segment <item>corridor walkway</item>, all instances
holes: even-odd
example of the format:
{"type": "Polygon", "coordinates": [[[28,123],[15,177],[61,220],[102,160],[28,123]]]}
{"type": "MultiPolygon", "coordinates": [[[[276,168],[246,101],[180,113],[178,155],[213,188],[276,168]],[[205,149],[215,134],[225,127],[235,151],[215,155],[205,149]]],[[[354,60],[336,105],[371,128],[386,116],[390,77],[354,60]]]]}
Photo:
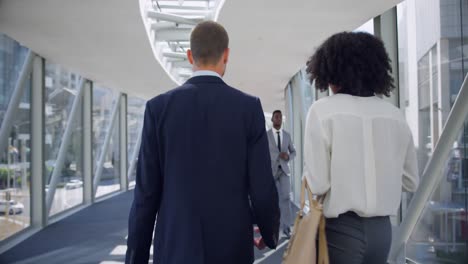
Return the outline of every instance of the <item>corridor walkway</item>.
{"type": "MultiPolygon", "coordinates": [[[[31,264],[45,263],[50,264],[110,264],[124,263],[126,247],[127,225],[128,214],[133,196],[133,191],[129,191],[93,205],[49,226],[0,256],[0,263],[31,264]]],[[[255,263],[270,264],[278,264],[287,245],[285,239],[281,238],[277,251],[265,250],[255,252],[256,259],[255,263]]]]}

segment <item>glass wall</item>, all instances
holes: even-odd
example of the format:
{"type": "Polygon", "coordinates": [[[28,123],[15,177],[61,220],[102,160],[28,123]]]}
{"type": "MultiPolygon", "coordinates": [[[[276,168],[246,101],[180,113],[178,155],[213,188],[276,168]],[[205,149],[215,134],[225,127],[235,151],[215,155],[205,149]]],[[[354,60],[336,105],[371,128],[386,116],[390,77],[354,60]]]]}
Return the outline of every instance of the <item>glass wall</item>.
{"type": "Polygon", "coordinates": [[[292,169],[291,176],[291,182],[292,200],[297,204],[299,204],[302,174],[303,156],[303,132],[305,125],[306,116],[309,108],[316,99],[316,91],[313,89],[308,80],[304,69],[302,69],[291,79],[286,90],[285,96],[287,104],[286,111],[285,129],[289,131],[292,136],[297,155],[295,159],[290,162],[290,165],[292,169]]]}
{"type": "Polygon", "coordinates": [[[17,42],[5,35],[0,34],[0,121],[1,129],[8,129],[7,137],[1,139],[4,149],[0,149],[0,241],[22,230],[30,225],[30,179],[31,175],[30,166],[30,140],[31,130],[30,103],[31,81],[30,75],[26,79],[20,101],[19,105],[14,106],[10,104],[19,76],[19,74],[24,64],[28,50],[17,42]],[[4,119],[9,107],[11,107],[14,112],[15,117],[11,124],[5,124],[4,119]]]}
{"type": "MultiPolygon", "coordinates": [[[[417,146],[420,171],[422,173],[434,150],[448,116],[468,69],[468,62],[466,54],[468,54],[468,0],[407,0],[398,6],[399,57],[400,91],[404,103],[403,107],[417,146]]],[[[431,196],[419,221],[408,242],[406,256],[420,263],[468,263],[468,190],[468,158],[467,154],[468,124],[467,122],[459,137],[453,144],[451,153],[440,176],[440,183],[431,196]]],[[[403,208],[409,203],[411,197],[409,195],[403,199],[403,208]]]]}
{"type": "Polygon", "coordinates": [[[120,142],[119,138],[120,136],[119,125],[120,107],[117,106],[117,113],[114,115],[116,119],[112,128],[110,127],[112,123],[113,110],[115,109],[120,93],[117,91],[97,85],[95,85],[93,89],[93,148],[94,172],[94,177],[97,177],[99,161],[103,152],[105,152],[101,171],[99,186],[97,189],[96,197],[98,197],[120,190],[120,142]],[[107,149],[105,149],[105,139],[110,128],[111,134],[107,149]]]}
{"type": "Polygon", "coordinates": [[[83,163],[82,159],[83,133],[82,106],[82,99],[77,106],[76,114],[72,117],[72,107],[79,94],[80,83],[81,77],[56,64],[46,61],[45,66],[45,144],[46,184],[46,194],[49,190],[49,185],[54,174],[59,178],[55,191],[54,197],[50,211],[51,216],[82,203],[83,201],[83,163]],[[68,142],[63,141],[66,128],[72,129],[72,134],[68,142]],[[63,160],[58,159],[60,149],[65,148],[65,156],[63,160]],[[56,173],[55,168],[61,169],[56,173]],[[62,165],[57,163],[62,161],[62,165]]]}
{"type": "Polygon", "coordinates": [[[135,164],[139,148],[138,143],[141,132],[146,100],[127,94],[126,106],[121,104],[122,94],[118,91],[94,84],[91,80],[87,80],[58,63],[50,61],[40,57],[7,36],[0,33],[0,135],[4,135],[0,139],[0,251],[27,233],[23,232],[35,228],[42,228],[44,219],[61,215],[73,208],[77,208],[85,202],[92,202],[93,198],[100,197],[123,190],[121,173],[128,177],[130,185],[134,184],[136,171],[134,165],[131,173],[120,171],[121,153],[127,149],[128,164],[135,164]],[[36,210],[37,214],[31,214],[35,201],[50,198],[50,210],[36,210]],[[44,133],[43,143],[32,146],[31,137],[40,131],[44,133]],[[37,102],[39,98],[32,98],[33,88],[43,93],[43,104],[32,104],[32,99],[37,102]],[[32,113],[42,113],[44,123],[38,123],[32,128],[32,113]],[[121,110],[127,118],[127,129],[122,129],[120,117],[121,110]],[[99,176],[96,193],[90,188],[94,183],[88,182],[99,176]],[[92,129],[90,139],[85,141],[86,129],[92,129]],[[27,69],[20,86],[19,79],[23,69],[27,69]],[[36,159],[38,166],[32,166],[31,162],[33,154],[36,159]],[[120,145],[122,137],[127,139],[128,145],[120,145]],[[84,157],[91,157],[92,164],[87,165],[84,157]],[[26,65],[27,54],[31,54],[31,63],[26,65]],[[84,146],[86,142],[93,142],[90,150],[84,146]],[[90,89],[92,93],[85,93],[80,89],[90,89]],[[85,116],[90,110],[92,114],[91,119],[85,116]],[[90,102],[89,109],[85,109],[85,102],[90,102]],[[67,130],[71,137],[64,138],[67,130]],[[81,85],[84,80],[91,85],[81,85]],[[40,151],[32,148],[42,146],[40,151]],[[57,183],[54,189],[51,183],[57,183]],[[32,183],[41,184],[33,187],[32,183]],[[112,115],[116,119],[112,123],[112,115]]]}
{"type": "MultiPolygon", "coordinates": [[[[138,153],[139,149],[139,146],[137,146],[137,141],[140,136],[144,118],[144,114],[146,101],[143,99],[136,97],[132,97],[128,97],[127,110],[127,124],[128,128],[127,135],[127,140],[128,162],[129,166],[136,161],[138,157],[133,155],[138,153]],[[133,157],[135,159],[133,162],[133,157]]],[[[130,188],[135,185],[136,170],[136,166],[133,166],[133,170],[128,174],[130,188]]]]}

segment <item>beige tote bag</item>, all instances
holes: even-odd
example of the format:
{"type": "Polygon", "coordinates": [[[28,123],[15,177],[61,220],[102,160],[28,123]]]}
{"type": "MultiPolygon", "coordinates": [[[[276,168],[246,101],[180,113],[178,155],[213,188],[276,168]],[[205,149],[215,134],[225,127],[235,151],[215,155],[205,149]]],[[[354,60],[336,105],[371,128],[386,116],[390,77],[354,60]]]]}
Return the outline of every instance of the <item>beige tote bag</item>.
{"type": "Polygon", "coordinates": [[[301,185],[300,209],[296,218],[291,238],[288,247],[285,252],[283,258],[283,264],[329,264],[329,260],[327,244],[325,232],[325,219],[323,215],[322,206],[320,202],[312,199],[312,194],[308,186],[305,178],[304,178],[301,185]],[[306,214],[304,213],[305,199],[305,190],[307,190],[310,204],[310,211],[306,214]],[[316,253],[317,242],[316,240],[318,234],[318,259],[316,253]]]}

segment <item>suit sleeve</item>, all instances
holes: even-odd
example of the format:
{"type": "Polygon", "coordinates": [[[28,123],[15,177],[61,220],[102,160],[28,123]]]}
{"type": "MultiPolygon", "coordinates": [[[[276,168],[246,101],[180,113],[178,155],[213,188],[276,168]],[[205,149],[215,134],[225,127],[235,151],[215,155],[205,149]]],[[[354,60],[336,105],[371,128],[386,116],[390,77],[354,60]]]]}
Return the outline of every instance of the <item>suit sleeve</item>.
{"type": "Polygon", "coordinates": [[[152,242],[152,237],[156,215],[159,209],[162,189],[162,177],[159,162],[159,147],[156,130],[156,119],[150,108],[150,104],[147,102],[144,118],[141,143],[138,161],[136,179],[136,184],[134,192],[134,199],[129,217],[128,235],[126,259],[126,263],[148,263],[149,257],[149,253],[152,242]]]}
{"type": "Polygon", "coordinates": [[[271,163],[268,145],[268,141],[265,126],[264,114],[261,105],[260,100],[256,99],[254,107],[252,110],[252,117],[248,139],[248,165],[249,193],[253,209],[254,215],[265,243],[270,248],[276,248],[278,242],[280,211],[279,212],[278,195],[271,168],[271,163]]]}
{"type": "Polygon", "coordinates": [[[295,158],[296,156],[296,150],[293,143],[292,138],[290,134],[288,134],[289,136],[289,140],[290,138],[288,148],[290,154],[289,155],[289,160],[291,160],[295,158]]]}

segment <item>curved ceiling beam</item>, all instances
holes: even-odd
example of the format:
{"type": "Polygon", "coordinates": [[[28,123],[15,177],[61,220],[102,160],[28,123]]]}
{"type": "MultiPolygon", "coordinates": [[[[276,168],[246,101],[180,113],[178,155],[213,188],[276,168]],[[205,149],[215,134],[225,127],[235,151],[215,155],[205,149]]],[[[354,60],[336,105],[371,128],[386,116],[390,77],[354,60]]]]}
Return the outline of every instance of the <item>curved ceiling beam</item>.
{"type": "Polygon", "coordinates": [[[41,56],[51,61],[62,65],[84,77],[114,89],[147,99],[173,88],[177,85],[166,73],[161,66],[154,58],[151,45],[141,22],[141,15],[138,3],[126,0],[73,1],[69,0],[1,0],[0,5],[0,32],[4,33],[31,49],[41,56]]]}

